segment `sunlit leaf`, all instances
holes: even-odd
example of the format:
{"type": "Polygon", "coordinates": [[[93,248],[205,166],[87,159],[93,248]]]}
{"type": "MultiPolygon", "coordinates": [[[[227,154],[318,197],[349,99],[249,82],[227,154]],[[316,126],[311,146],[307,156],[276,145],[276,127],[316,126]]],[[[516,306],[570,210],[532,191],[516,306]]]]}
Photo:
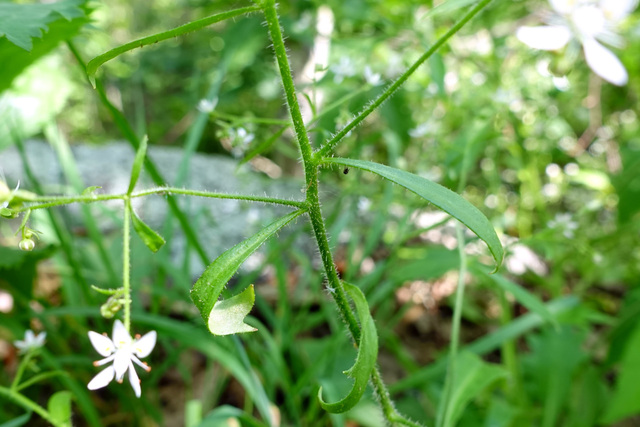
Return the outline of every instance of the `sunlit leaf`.
{"type": "Polygon", "coordinates": [[[48,410],[53,421],[59,426],[71,426],[71,402],[73,395],[70,391],[59,391],[51,396],[48,402],[48,410]]]}
{"type": "Polygon", "coordinates": [[[152,229],[144,222],[139,218],[133,209],[130,209],[133,226],[134,229],[137,234],[151,251],[155,253],[166,243],[165,239],[162,236],[152,229]]]}
{"type": "MultiPolygon", "coordinates": [[[[267,239],[304,212],[299,209],[275,221],[257,233],[223,253],[207,267],[202,275],[194,285],[191,291],[191,298],[200,312],[203,319],[212,333],[216,334],[216,331],[224,330],[225,334],[234,333],[227,327],[214,326],[212,330],[210,319],[217,305],[219,296],[227,283],[236,272],[244,261],[264,243],[267,239]]],[[[228,315],[237,317],[237,319],[226,319],[225,323],[230,324],[243,325],[243,320],[247,312],[241,303],[235,312],[226,305],[222,305],[228,315]]],[[[237,332],[248,332],[242,328],[237,332]]],[[[219,314],[215,314],[217,321],[219,314]]]]}
{"type": "Polygon", "coordinates": [[[89,196],[94,195],[95,191],[102,188],[101,186],[91,186],[84,189],[81,194],[83,196],[89,196]]]}
{"type": "Polygon", "coordinates": [[[136,184],[142,169],[146,155],[148,140],[146,135],[140,140],[140,144],[136,152],[132,168],[129,186],[128,189],[127,194],[131,194],[136,184]]]}
{"type": "Polygon", "coordinates": [[[318,396],[321,406],[327,411],[333,413],[343,413],[354,407],[360,400],[365,390],[370,376],[377,360],[378,344],[378,338],[376,328],[365,297],[361,290],[353,285],[343,282],[346,291],[353,299],[360,322],[361,330],[361,337],[358,347],[358,351],[355,363],[345,374],[355,380],[352,388],[348,395],[340,401],[333,403],[327,403],[322,400],[322,388],[318,391],[318,396]]]}
{"type": "Polygon", "coordinates": [[[487,218],[474,206],[459,195],[452,191],[423,177],[398,169],[372,162],[342,158],[326,158],[323,163],[336,164],[357,168],[375,173],[410,190],[428,201],[457,219],[465,225],[486,243],[496,262],[496,271],[503,259],[503,249],[500,241],[493,227],[487,218]]]}
{"type": "Polygon", "coordinates": [[[32,39],[36,37],[40,38],[48,29],[48,24],[59,19],[63,18],[69,21],[75,18],[83,17],[84,13],[80,6],[83,2],[80,0],[65,0],[55,3],[22,4],[8,3],[0,3],[0,37],[4,36],[17,46],[27,51],[31,50],[33,45],[32,39]]]}
{"type": "Polygon", "coordinates": [[[228,299],[217,301],[210,313],[208,323],[209,330],[215,335],[227,335],[239,333],[253,332],[257,330],[243,322],[251,310],[255,301],[254,285],[249,285],[243,292],[228,299]]]}

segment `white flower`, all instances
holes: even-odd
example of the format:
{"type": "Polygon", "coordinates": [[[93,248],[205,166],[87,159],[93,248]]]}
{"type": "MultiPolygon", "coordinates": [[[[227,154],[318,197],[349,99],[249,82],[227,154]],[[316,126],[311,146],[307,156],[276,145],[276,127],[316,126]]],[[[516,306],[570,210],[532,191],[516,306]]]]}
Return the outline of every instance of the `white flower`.
{"type": "Polygon", "coordinates": [[[20,353],[24,353],[41,347],[45,344],[46,332],[42,332],[36,335],[32,330],[27,330],[25,333],[24,340],[18,340],[13,343],[20,351],[20,353]]]}
{"type": "Polygon", "coordinates": [[[548,221],[547,225],[549,228],[562,230],[563,235],[567,238],[571,239],[576,236],[574,232],[578,229],[578,224],[573,218],[570,213],[562,213],[555,216],[553,220],[548,221]]]}
{"type": "Polygon", "coordinates": [[[369,85],[373,86],[377,86],[381,84],[382,83],[382,79],[380,74],[378,73],[374,73],[368,64],[364,69],[363,73],[365,80],[369,85]]]}
{"type": "Polygon", "coordinates": [[[217,104],[218,100],[219,99],[215,98],[211,100],[205,99],[201,99],[198,104],[197,107],[198,110],[203,113],[209,113],[213,112],[217,104]]]}
{"type": "Polygon", "coordinates": [[[342,83],[343,79],[354,76],[356,72],[355,67],[353,61],[349,57],[343,56],[338,63],[331,66],[331,70],[333,71],[334,75],[334,82],[338,84],[342,83]]]}
{"type": "Polygon", "coordinates": [[[535,49],[550,50],[558,50],[567,45],[572,38],[577,39],[583,46],[586,61],[594,73],[613,84],[620,86],[625,85],[628,80],[628,73],[616,55],[599,42],[603,42],[616,47],[622,47],[622,38],[616,34],[615,30],[619,23],[635,9],[638,0],[548,0],[555,12],[546,22],[550,25],[538,27],[520,27],[517,31],[516,35],[520,41],[535,49]]]}
{"type": "Polygon", "coordinates": [[[114,322],[112,340],[105,336],[92,331],[88,333],[92,344],[98,353],[106,358],[95,362],[93,366],[99,366],[113,361],[113,364],[96,375],[88,384],[88,389],[95,390],[107,386],[114,378],[121,383],[127,370],[130,383],[137,397],[141,395],[140,381],[135,370],[133,361],[148,372],[152,368],[138,359],[148,356],[155,346],[157,335],[155,331],[151,331],[140,338],[132,339],[120,320],[114,322]]]}

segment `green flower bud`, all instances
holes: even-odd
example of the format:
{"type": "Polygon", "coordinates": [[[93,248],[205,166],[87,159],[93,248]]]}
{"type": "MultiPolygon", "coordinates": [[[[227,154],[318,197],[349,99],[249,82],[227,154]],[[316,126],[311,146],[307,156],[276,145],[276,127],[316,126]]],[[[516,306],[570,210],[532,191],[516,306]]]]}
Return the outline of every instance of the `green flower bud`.
{"type": "Polygon", "coordinates": [[[25,238],[19,242],[19,248],[24,251],[32,251],[35,247],[35,242],[29,238],[25,238]]]}

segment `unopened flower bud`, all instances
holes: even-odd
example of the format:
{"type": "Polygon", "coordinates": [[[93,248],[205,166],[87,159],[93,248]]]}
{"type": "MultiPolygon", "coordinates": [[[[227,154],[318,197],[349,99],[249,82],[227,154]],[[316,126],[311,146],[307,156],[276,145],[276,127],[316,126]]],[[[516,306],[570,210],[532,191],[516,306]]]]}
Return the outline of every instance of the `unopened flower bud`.
{"type": "Polygon", "coordinates": [[[19,242],[19,248],[24,251],[32,251],[35,247],[35,242],[29,238],[25,238],[19,242]]]}

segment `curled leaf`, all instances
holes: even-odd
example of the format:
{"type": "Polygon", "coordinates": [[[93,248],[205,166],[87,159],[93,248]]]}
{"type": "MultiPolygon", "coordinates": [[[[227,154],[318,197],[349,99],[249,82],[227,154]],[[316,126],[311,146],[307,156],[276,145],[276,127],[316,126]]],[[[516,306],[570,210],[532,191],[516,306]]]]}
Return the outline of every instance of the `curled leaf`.
{"type": "Polygon", "coordinates": [[[155,253],[166,243],[165,239],[159,234],[151,228],[139,218],[132,208],[130,210],[133,223],[133,227],[136,233],[150,250],[155,253]]]}
{"type": "Polygon", "coordinates": [[[242,332],[248,332],[250,327],[242,322],[253,305],[253,289],[245,291],[239,295],[231,298],[226,302],[217,300],[227,283],[246,259],[262,245],[267,239],[305,211],[297,210],[275,221],[257,233],[226,251],[213,261],[205,270],[201,277],[197,280],[192,289],[190,295],[194,303],[199,310],[203,319],[213,334],[218,335],[224,335],[242,332]]]}
{"type": "Polygon", "coordinates": [[[345,374],[355,380],[352,388],[348,395],[338,402],[332,403],[327,403],[322,400],[322,387],[317,394],[322,408],[331,413],[342,413],[347,411],[354,407],[360,400],[365,390],[370,376],[374,368],[377,359],[378,345],[378,337],[374,322],[369,310],[368,304],[364,295],[360,289],[353,285],[343,282],[346,291],[353,299],[360,322],[362,331],[355,363],[345,374]]]}

